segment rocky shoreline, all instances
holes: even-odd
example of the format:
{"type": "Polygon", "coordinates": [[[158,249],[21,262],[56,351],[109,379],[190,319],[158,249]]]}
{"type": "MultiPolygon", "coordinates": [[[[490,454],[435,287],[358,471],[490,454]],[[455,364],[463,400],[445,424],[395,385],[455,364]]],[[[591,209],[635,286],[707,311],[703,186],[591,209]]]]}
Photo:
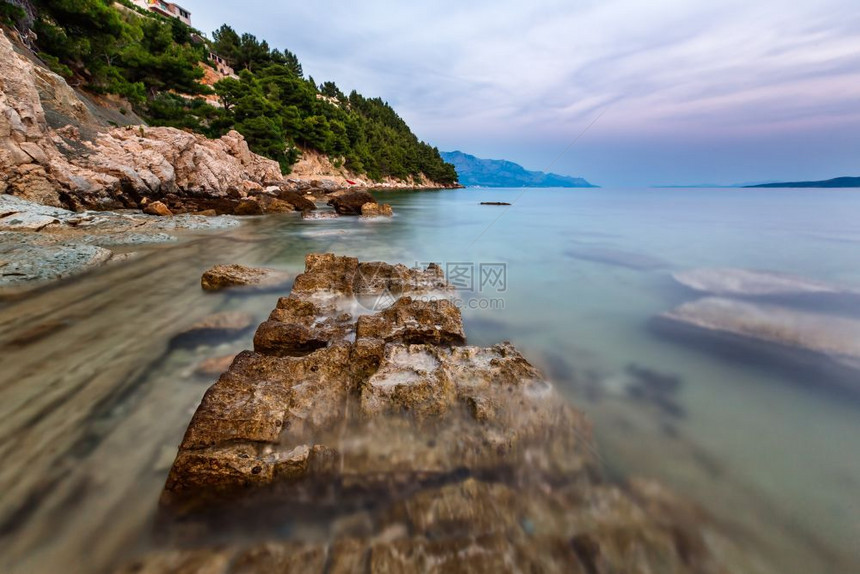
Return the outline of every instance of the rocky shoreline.
{"type": "Polygon", "coordinates": [[[438,266],[418,269],[327,254],[307,255],[306,268],[254,336],[254,350],[241,353],[205,395],[186,432],[164,489],[158,532],[183,544],[154,550],[119,571],[156,573],[181,572],[243,573],[281,571],[322,572],[728,572],[749,564],[704,513],[652,481],[634,479],[618,485],[604,478],[587,417],[560,398],[552,385],[508,342],[485,348],[468,346],[459,309],[449,300],[451,292],[438,266]]]}

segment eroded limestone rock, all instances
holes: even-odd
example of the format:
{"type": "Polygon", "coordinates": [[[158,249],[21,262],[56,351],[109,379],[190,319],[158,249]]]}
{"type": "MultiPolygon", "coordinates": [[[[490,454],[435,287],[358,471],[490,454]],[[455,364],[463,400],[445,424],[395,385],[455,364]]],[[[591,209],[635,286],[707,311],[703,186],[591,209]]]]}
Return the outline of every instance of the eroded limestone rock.
{"type": "Polygon", "coordinates": [[[722,562],[731,545],[703,513],[652,482],[637,480],[623,486],[602,480],[587,418],[560,398],[550,383],[509,342],[486,348],[466,346],[459,310],[448,299],[439,268],[416,270],[325,254],[307,256],[305,272],[257,332],[254,351],[243,351],[205,395],[186,432],[162,495],[167,519],[178,515],[190,538],[202,536],[198,550],[155,552],[122,572],[184,572],[191,566],[224,574],[275,572],[580,572],[584,574],[622,572],[724,573],[750,564],[722,562]],[[327,517],[328,537],[283,536],[285,524],[301,524],[307,516],[320,529],[320,517],[327,517]],[[207,529],[223,538],[233,528],[243,541],[256,533],[262,543],[206,549],[207,529]],[[369,309],[356,300],[363,295],[397,286],[398,297],[387,309],[369,309]],[[432,291],[442,298],[419,299],[432,291]]]}

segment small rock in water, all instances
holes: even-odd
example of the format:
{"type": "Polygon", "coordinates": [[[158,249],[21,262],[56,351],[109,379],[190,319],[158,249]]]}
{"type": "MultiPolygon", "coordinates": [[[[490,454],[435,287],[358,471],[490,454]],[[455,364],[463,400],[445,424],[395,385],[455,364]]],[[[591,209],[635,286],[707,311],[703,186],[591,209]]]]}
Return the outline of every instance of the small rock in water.
{"type": "Polygon", "coordinates": [[[267,268],[258,268],[235,264],[229,265],[217,265],[206,271],[201,278],[201,286],[204,291],[215,291],[233,287],[273,288],[282,286],[291,279],[291,275],[284,271],[267,268]]]}
{"type": "Polygon", "coordinates": [[[163,203],[160,201],[154,201],[156,202],[149,203],[143,208],[143,212],[150,215],[163,216],[172,216],[173,214],[171,210],[163,203]]]}

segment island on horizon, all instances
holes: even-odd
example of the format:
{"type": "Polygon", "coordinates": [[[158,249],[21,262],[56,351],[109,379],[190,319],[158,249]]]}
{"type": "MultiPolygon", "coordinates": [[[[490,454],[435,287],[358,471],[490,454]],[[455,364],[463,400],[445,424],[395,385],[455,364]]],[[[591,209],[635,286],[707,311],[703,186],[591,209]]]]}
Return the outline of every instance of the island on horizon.
{"type": "Polygon", "coordinates": [[[582,178],[543,172],[527,170],[520,165],[510,161],[502,160],[483,159],[460,151],[440,152],[441,158],[446,162],[454,165],[458,175],[459,183],[464,186],[503,187],[536,187],[594,188],[599,186],[593,184],[582,178]]]}
{"type": "Polygon", "coordinates": [[[810,181],[775,183],[769,183],[743,186],[749,188],[860,188],[860,177],[838,177],[833,179],[818,181],[810,181]]]}

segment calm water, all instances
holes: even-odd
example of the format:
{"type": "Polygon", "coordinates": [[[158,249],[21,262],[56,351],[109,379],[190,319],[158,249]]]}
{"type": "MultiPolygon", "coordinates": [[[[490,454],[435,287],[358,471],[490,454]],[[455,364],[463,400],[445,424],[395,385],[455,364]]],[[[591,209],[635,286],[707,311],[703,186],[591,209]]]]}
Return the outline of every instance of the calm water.
{"type": "MultiPolygon", "coordinates": [[[[211,379],[193,374],[199,361],[250,348],[252,333],[215,347],[173,348],[169,339],[196,320],[218,310],[245,310],[262,321],[278,295],[202,294],[199,274],[212,264],[235,262],[301,271],[305,252],[324,251],[408,263],[438,261],[474,288],[461,294],[470,342],[481,345],[509,339],[542,367],[570,399],[591,415],[607,469],[618,478],[634,474],[657,477],[705,506],[723,523],[757,542],[772,572],[860,572],[860,400],[832,389],[825,373],[715,345],[712,340],[671,337],[653,328],[653,317],[697,296],[673,283],[671,272],[702,267],[739,267],[785,272],[860,290],[860,193],[842,190],[662,190],[640,189],[558,190],[470,190],[384,194],[397,215],[391,220],[360,221],[353,219],[302,221],[293,215],[250,220],[241,229],[215,235],[190,236],[173,245],[148,248],[135,259],[0,306],[0,493],[0,572],[97,572],[148,548],[158,494],[186,424],[211,379]],[[631,396],[629,386],[656,378],[674,388],[663,403],[631,396]],[[481,201],[516,201],[512,208],[477,205],[481,201]]],[[[860,316],[860,309],[844,308],[838,312],[860,316]]]]}

